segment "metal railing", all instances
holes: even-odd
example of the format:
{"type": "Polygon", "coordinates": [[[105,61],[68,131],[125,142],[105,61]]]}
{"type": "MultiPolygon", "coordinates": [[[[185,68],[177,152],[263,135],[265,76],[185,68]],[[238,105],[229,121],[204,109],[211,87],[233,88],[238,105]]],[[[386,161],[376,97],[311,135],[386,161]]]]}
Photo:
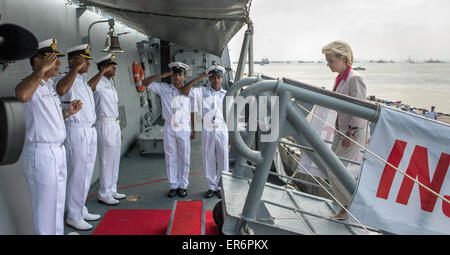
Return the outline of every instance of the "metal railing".
{"type": "MultiPolygon", "coordinates": [[[[307,152],[313,162],[323,171],[332,171],[347,192],[353,194],[357,184],[355,179],[350,175],[341,161],[342,160],[352,163],[360,163],[337,157],[313,129],[308,122],[304,113],[293,99],[309,104],[318,105],[374,122],[378,121],[380,106],[309,85],[288,79],[279,80],[266,80],[261,77],[247,77],[239,80],[229,89],[226,96],[236,97],[240,91],[239,96],[245,98],[249,96],[257,96],[269,92],[275,96],[279,96],[279,123],[287,122],[306,142],[298,146],[307,152]]],[[[257,164],[255,170],[242,212],[242,221],[254,221],[261,201],[263,192],[279,140],[264,143],[261,151],[251,150],[251,144],[254,132],[248,132],[246,141],[244,141],[237,126],[237,116],[241,114],[234,105],[228,106],[224,104],[225,112],[234,114],[225,117],[234,117],[233,130],[229,133],[233,148],[239,153],[233,173],[239,174],[239,169],[247,166],[244,161],[248,160],[257,164]]],[[[288,124],[279,126],[279,137],[283,137],[286,132],[288,124]]]]}

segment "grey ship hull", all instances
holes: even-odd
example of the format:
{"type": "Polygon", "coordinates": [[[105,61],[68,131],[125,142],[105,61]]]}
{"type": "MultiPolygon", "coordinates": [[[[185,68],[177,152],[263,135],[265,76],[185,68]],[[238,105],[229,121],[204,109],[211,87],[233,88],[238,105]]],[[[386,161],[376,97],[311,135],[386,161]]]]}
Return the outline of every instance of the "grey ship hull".
{"type": "MultiPolygon", "coordinates": [[[[168,184],[163,155],[140,155],[138,148],[138,138],[144,131],[146,126],[156,123],[163,125],[161,118],[161,105],[157,95],[148,91],[140,94],[136,88],[133,80],[132,63],[138,61],[144,64],[145,75],[148,76],[161,73],[170,61],[176,60],[188,63],[193,70],[186,76],[186,82],[202,73],[205,67],[214,63],[221,64],[230,69],[231,65],[227,48],[223,52],[223,56],[219,57],[208,53],[147,36],[121,23],[116,20],[115,33],[130,32],[120,37],[120,45],[126,52],[116,54],[116,59],[119,64],[116,74],[116,85],[118,92],[122,133],[122,154],[118,187],[126,194],[140,194],[143,198],[135,203],[124,200],[113,209],[143,208],[152,209],[172,209],[174,199],[167,198],[168,184]]],[[[21,1],[7,0],[0,3],[1,22],[19,25],[31,31],[39,41],[51,38],[57,38],[59,49],[63,51],[68,48],[85,42],[89,27],[92,23],[110,18],[99,9],[91,8],[81,8],[75,4],[68,4],[64,1],[52,0],[25,0],[21,1]]],[[[14,164],[0,167],[0,234],[33,234],[30,198],[26,179],[22,167],[21,158],[14,164]]],[[[190,188],[188,190],[188,196],[183,200],[196,200],[203,199],[203,194],[207,189],[206,178],[202,170],[201,143],[201,133],[192,143],[190,188]]],[[[0,97],[13,97],[15,85],[23,78],[31,73],[31,68],[28,60],[21,60],[9,66],[4,72],[0,72],[0,97]]],[[[99,23],[92,27],[90,34],[91,54],[95,58],[105,55],[103,49],[108,28],[108,23],[99,23]]],[[[111,207],[98,203],[95,194],[98,190],[99,165],[97,157],[90,193],[86,204],[90,211],[104,215],[111,207]]],[[[218,200],[214,198],[206,201],[207,210],[211,210],[218,200]]],[[[87,76],[91,77],[97,73],[96,65],[92,63],[87,76]]],[[[226,88],[233,75],[228,72],[222,85],[226,88]]],[[[67,57],[61,59],[61,73],[67,65],[67,57]]],[[[66,225],[65,233],[75,231],[66,225]]],[[[81,234],[89,234],[93,231],[88,231],[81,234]]],[[[195,86],[205,85],[200,83],[195,86]]]]}

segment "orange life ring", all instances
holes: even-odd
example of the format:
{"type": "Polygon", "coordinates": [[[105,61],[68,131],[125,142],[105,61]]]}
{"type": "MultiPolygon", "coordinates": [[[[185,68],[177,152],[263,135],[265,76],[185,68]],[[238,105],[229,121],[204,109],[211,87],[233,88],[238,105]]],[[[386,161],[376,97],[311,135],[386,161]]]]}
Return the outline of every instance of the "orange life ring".
{"type": "Polygon", "coordinates": [[[133,73],[135,86],[137,87],[142,85],[141,74],[142,67],[141,66],[138,62],[134,62],[133,65],[133,73]]]}
{"type": "Polygon", "coordinates": [[[136,86],[139,92],[143,92],[145,91],[145,87],[142,83],[142,82],[144,78],[144,74],[143,69],[140,63],[138,62],[134,62],[133,65],[133,73],[135,86],[136,86]]]}

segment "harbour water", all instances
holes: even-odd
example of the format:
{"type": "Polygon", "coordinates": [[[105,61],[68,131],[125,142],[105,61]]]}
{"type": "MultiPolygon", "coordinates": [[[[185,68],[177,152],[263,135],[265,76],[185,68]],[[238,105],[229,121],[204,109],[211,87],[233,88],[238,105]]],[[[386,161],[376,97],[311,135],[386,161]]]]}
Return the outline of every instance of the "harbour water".
{"type": "MultiPolygon", "coordinates": [[[[394,101],[402,100],[402,103],[429,110],[433,104],[436,108],[436,112],[450,113],[450,63],[419,63],[415,64],[405,63],[381,63],[359,62],[354,64],[353,67],[361,66],[367,69],[358,71],[366,82],[367,90],[367,96],[373,95],[377,98],[394,101]]],[[[254,64],[255,72],[276,78],[288,78],[319,87],[324,87],[327,89],[332,89],[337,73],[332,73],[325,63],[296,63],[292,61],[291,63],[272,63],[264,65],[254,64]]],[[[234,71],[238,64],[233,64],[234,71]]],[[[248,69],[244,71],[247,73],[248,69]]]]}

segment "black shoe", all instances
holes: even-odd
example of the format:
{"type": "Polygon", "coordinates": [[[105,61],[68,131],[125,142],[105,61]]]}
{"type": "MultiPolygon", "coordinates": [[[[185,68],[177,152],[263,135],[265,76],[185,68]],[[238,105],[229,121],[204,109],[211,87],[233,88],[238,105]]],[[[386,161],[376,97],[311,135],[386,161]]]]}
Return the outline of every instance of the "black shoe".
{"type": "Polygon", "coordinates": [[[187,194],[186,189],[183,189],[179,188],[178,191],[178,195],[181,197],[185,197],[187,194]]]}
{"type": "Polygon", "coordinates": [[[208,190],[205,194],[205,198],[212,198],[210,197],[214,196],[215,192],[216,191],[210,190],[208,190]]]}
{"type": "Polygon", "coordinates": [[[177,189],[170,189],[167,195],[169,196],[167,197],[174,197],[177,193],[177,189]]]}
{"type": "Polygon", "coordinates": [[[222,198],[221,190],[216,190],[218,191],[215,191],[216,196],[220,199],[222,198]]]}

